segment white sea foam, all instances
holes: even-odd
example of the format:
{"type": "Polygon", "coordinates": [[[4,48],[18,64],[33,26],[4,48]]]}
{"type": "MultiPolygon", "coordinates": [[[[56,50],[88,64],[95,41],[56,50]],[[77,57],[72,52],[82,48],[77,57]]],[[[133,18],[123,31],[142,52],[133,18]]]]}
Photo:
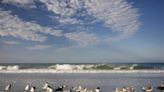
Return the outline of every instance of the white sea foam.
{"type": "Polygon", "coordinates": [[[10,65],[8,66],[0,66],[0,70],[19,70],[19,66],[17,65],[11,65],[13,66],[10,65]]]}
{"type": "Polygon", "coordinates": [[[20,70],[0,70],[0,73],[164,73],[164,70],[68,70],[70,71],[66,70],[62,70],[58,71],[60,70],[46,69],[24,69],[20,70]]]}

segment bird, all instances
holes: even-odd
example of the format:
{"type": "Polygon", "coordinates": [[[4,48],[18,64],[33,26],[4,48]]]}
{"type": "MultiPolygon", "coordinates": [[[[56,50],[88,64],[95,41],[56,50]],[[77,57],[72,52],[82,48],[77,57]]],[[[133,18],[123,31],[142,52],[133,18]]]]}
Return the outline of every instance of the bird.
{"type": "Polygon", "coordinates": [[[126,87],[117,87],[119,88],[115,88],[115,92],[126,92],[126,87]]]}
{"type": "Polygon", "coordinates": [[[47,81],[43,86],[42,89],[45,90],[46,90],[49,85],[47,81]]]}
{"type": "Polygon", "coordinates": [[[74,91],[78,91],[78,92],[82,90],[84,90],[84,88],[80,85],[78,86],[76,86],[72,88],[74,91]]]}
{"type": "Polygon", "coordinates": [[[97,87],[95,90],[95,92],[100,92],[100,87],[97,87]]]}
{"type": "Polygon", "coordinates": [[[35,92],[36,88],[37,87],[31,86],[30,88],[30,92],[35,92]]]}
{"type": "Polygon", "coordinates": [[[163,89],[164,91],[164,84],[162,84],[156,88],[159,90],[161,90],[161,92],[162,92],[163,89]]]}
{"type": "Polygon", "coordinates": [[[63,89],[67,86],[66,85],[62,85],[64,86],[61,86],[55,89],[55,91],[58,91],[56,92],[60,91],[59,92],[65,90],[63,89]]]}
{"type": "Polygon", "coordinates": [[[133,86],[129,86],[127,87],[126,88],[126,92],[134,92],[134,90],[135,90],[133,86]]]}
{"type": "Polygon", "coordinates": [[[5,90],[6,91],[10,91],[11,89],[11,84],[7,84],[9,85],[6,85],[5,90]]]}
{"type": "Polygon", "coordinates": [[[145,86],[141,89],[143,89],[143,91],[148,92],[152,92],[153,90],[153,86],[145,86]]]}
{"type": "Polygon", "coordinates": [[[24,90],[27,91],[31,90],[30,89],[30,85],[28,84],[26,85],[24,90]]]}
{"type": "Polygon", "coordinates": [[[45,90],[45,92],[54,92],[54,89],[50,86],[48,85],[45,90]]]}
{"type": "Polygon", "coordinates": [[[100,87],[98,87],[95,89],[90,89],[85,87],[79,86],[78,87],[77,86],[75,90],[75,88],[73,89],[77,92],[100,92],[100,87]]]}

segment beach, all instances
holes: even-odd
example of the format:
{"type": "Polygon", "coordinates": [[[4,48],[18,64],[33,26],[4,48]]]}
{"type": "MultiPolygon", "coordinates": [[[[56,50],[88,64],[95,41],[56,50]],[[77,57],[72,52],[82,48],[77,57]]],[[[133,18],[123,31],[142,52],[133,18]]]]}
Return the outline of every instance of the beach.
{"type": "Polygon", "coordinates": [[[24,89],[27,84],[29,84],[36,87],[36,92],[44,92],[41,88],[47,81],[52,87],[56,88],[63,85],[67,85],[67,89],[71,89],[73,87],[81,85],[82,87],[86,87],[90,89],[94,89],[99,86],[100,88],[100,92],[114,92],[116,87],[131,86],[135,87],[135,92],[142,92],[142,87],[145,86],[150,85],[154,86],[154,91],[152,92],[160,92],[155,88],[161,84],[164,84],[164,73],[163,64],[155,64],[157,65],[149,64],[98,64],[62,64],[58,65],[54,64],[1,64],[0,77],[0,92],[4,92],[4,89],[6,85],[11,83],[12,87],[11,88],[11,92],[24,92],[24,89]],[[135,69],[136,66],[143,69],[135,69]],[[107,65],[109,69],[105,69],[104,69],[107,65]],[[110,69],[111,65],[114,69],[110,69]],[[134,69],[131,69],[131,67],[134,67],[134,69]],[[97,67],[95,70],[95,66],[97,67]],[[103,70],[102,68],[103,65],[103,70]]]}
{"type": "MultiPolygon", "coordinates": [[[[11,83],[12,85],[12,92],[23,92],[24,88],[27,83],[32,85],[35,86],[36,86],[36,92],[42,92],[42,91],[41,87],[43,86],[45,82],[47,82],[53,87],[58,87],[62,85],[67,85],[68,88],[72,88],[70,87],[81,85],[88,88],[95,88],[98,86],[100,86],[101,90],[101,92],[114,92],[114,88],[118,87],[127,86],[134,86],[135,90],[135,92],[142,92],[142,86],[149,85],[156,87],[163,83],[164,83],[164,73],[125,73],[127,72],[121,73],[99,73],[101,72],[93,73],[67,73],[63,73],[59,72],[53,73],[15,73],[2,73],[2,71],[1,70],[0,77],[0,84],[1,82],[0,88],[0,92],[3,92],[5,85],[8,85],[6,84],[11,83]]],[[[155,88],[154,88],[154,92],[160,92],[155,88]]]]}

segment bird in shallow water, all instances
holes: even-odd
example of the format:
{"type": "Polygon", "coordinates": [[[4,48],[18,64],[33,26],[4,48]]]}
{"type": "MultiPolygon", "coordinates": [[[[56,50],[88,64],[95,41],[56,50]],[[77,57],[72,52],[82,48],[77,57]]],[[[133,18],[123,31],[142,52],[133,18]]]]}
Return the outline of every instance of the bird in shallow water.
{"type": "Polygon", "coordinates": [[[9,84],[5,86],[5,91],[9,91],[8,92],[11,90],[11,84],[9,84]]]}

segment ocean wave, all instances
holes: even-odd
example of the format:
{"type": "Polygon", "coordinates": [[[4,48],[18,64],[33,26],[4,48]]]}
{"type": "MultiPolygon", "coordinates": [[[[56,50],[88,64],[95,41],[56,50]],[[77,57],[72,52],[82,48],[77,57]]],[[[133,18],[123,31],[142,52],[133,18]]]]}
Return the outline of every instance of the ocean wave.
{"type": "Polygon", "coordinates": [[[152,65],[154,64],[21,64],[15,65],[17,64],[8,65],[10,64],[2,65],[0,63],[0,71],[3,70],[33,70],[31,69],[38,70],[43,70],[41,69],[50,70],[48,69],[53,70],[62,71],[62,70],[66,71],[68,70],[72,71],[81,70],[164,70],[164,64],[152,65]]]}
{"type": "Polygon", "coordinates": [[[19,70],[19,66],[17,65],[12,65],[14,66],[10,65],[8,66],[0,66],[0,70],[19,70]]]}

